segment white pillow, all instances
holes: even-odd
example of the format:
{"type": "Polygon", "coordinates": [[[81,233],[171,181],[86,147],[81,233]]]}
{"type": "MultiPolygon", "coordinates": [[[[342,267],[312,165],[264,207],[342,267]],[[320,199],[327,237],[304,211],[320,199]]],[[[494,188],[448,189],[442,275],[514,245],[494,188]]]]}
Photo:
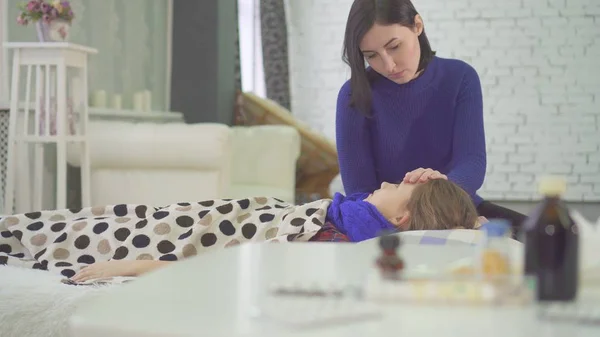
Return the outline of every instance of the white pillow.
{"type": "MultiPolygon", "coordinates": [[[[481,244],[485,236],[481,230],[469,229],[456,229],[452,230],[426,230],[401,232],[400,234],[403,244],[432,245],[466,245],[475,246],[481,244]]],[[[510,238],[506,238],[508,245],[522,247],[522,243],[510,238]]]]}

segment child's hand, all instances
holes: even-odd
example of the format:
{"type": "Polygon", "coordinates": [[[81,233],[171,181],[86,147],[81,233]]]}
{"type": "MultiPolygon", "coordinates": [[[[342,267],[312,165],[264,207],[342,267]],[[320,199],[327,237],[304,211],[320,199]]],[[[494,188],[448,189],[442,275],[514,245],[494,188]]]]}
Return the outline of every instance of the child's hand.
{"type": "Polygon", "coordinates": [[[84,282],[93,279],[105,278],[119,276],[137,276],[136,265],[136,261],[129,261],[113,260],[111,261],[94,263],[84,267],[70,279],[76,282],[84,282]]]}

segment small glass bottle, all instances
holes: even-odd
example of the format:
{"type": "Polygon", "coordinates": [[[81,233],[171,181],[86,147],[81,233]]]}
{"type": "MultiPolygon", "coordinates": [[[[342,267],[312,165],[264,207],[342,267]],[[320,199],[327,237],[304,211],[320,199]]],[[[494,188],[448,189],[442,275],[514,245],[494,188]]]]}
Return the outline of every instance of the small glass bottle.
{"type": "Polygon", "coordinates": [[[484,278],[501,281],[503,276],[504,277],[511,273],[511,253],[508,240],[511,235],[510,228],[511,230],[510,222],[503,219],[491,219],[482,226],[481,230],[486,234],[481,247],[480,260],[480,271],[484,278]]]}
{"type": "Polygon", "coordinates": [[[523,230],[525,249],[525,274],[535,279],[536,284],[538,301],[571,301],[576,299],[578,286],[579,256],[579,234],[578,227],[570,216],[568,208],[560,198],[566,190],[566,180],[556,177],[546,177],[540,181],[540,191],[544,198],[524,223],[523,230]]]}

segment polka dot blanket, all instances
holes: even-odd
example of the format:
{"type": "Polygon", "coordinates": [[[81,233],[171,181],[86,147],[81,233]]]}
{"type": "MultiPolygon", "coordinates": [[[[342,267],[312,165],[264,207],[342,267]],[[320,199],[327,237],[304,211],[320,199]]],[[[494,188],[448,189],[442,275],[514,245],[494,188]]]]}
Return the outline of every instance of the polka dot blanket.
{"type": "Polygon", "coordinates": [[[0,264],[12,265],[45,270],[68,277],[72,276],[84,266],[97,262],[113,260],[160,260],[175,261],[206,252],[250,242],[307,241],[319,231],[324,222],[330,200],[320,200],[298,206],[288,204],[276,198],[257,197],[246,199],[220,199],[189,203],[180,203],[158,208],[145,205],[126,204],[69,210],[44,211],[6,216],[0,219],[0,264]]]}

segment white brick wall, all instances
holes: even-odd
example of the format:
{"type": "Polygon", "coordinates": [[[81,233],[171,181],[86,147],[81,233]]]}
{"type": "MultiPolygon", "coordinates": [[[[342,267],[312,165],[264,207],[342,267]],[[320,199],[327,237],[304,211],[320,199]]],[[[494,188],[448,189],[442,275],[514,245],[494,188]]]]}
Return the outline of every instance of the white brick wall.
{"type": "MultiPolygon", "coordinates": [[[[529,200],[537,197],[536,182],[540,175],[550,173],[566,175],[570,184],[565,199],[581,201],[600,201],[600,65],[600,0],[412,0],[424,18],[426,30],[433,47],[441,57],[459,58],[473,65],[481,76],[484,93],[485,120],[488,148],[488,172],[481,193],[485,198],[501,200],[529,200]]],[[[340,59],[345,22],[352,0],[289,0],[292,80],[292,110],[300,119],[334,139],[335,102],[339,88],[350,73],[340,59]]]]}

